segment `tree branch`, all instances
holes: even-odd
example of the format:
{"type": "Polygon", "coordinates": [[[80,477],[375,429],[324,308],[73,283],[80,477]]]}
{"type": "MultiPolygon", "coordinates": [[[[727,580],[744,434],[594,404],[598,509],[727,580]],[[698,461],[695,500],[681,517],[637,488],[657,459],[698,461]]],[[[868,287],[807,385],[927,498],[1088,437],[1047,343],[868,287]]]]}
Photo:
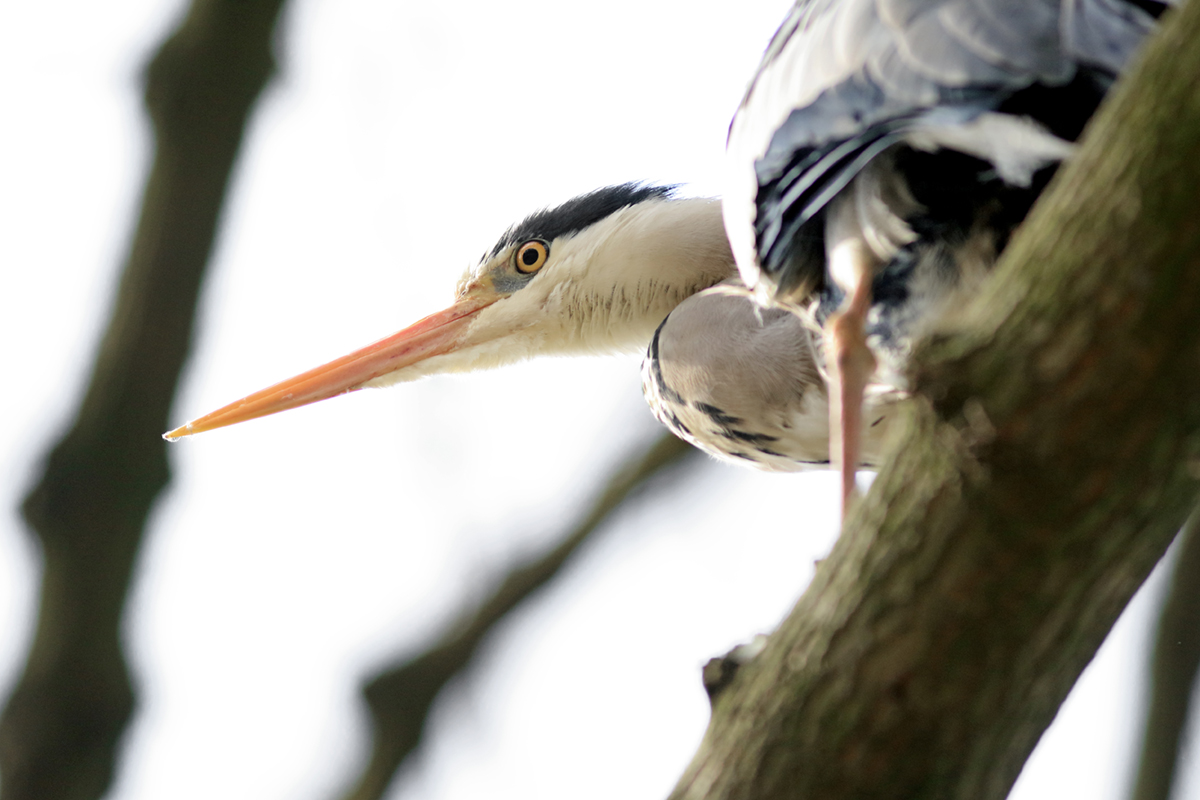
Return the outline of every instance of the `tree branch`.
{"type": "Polygon", "coordinates": [[[1191,3],[1174,14],[1097,118],[1078,156],[1063,170],[954,334],[939,335],[916,355],[909,429],[809,588],[761,654],[739,670],[730,688],[718,696],[705,740],[672,795],[681,800],[803,798],[1004,798],[1044,729],[1126,604],[1162,554],[1197,497],[1196,459],[1200,457],[1200,72],[1200,5],[1191,3]]]}
{"type": "Polygon", "coordinates": [[[161,432],[165,428],[177,380],[190,345],[196,300],[234,161],[251,106],[274,68],[269,42],[283,0],[196,0],[180,28],[166,41],[147,69],[146,102],[155,130],[157,150],[145,190],[140,217],[107,330],[100,345],[91,380],[72,428],[47,456],[40,479],[23,504],[24,515],[40,541],[44,562],[37,630],[23,673],[0,718],[0,766],[5,800],[50,800],[101,797],[111,781],[116,746],[133,708],[133,693],[120,645],[119,627],[132,567],[151,505],[169,479],[161,432]]]}
{"type": "Polygon", "coordinates": [[[586,516],[556,546],[540,557],[511,571],[487,600],[453,624],[445,637],[426,652],[400,665],[387,668],[364,685],[363,692],[373,718],[374,739],[372,757],[356,785],[342,800],[375,800],[382,797],[398,769],[418,747],[434,701],[444,686],[467,667],[484,639],[507,614],[551,581],[601,524],[663,472],[681,466],[685,460],[698,458],[698,451],[670,434],[662,434],[648,447],[630,457],[613,476],[586,516]]]}

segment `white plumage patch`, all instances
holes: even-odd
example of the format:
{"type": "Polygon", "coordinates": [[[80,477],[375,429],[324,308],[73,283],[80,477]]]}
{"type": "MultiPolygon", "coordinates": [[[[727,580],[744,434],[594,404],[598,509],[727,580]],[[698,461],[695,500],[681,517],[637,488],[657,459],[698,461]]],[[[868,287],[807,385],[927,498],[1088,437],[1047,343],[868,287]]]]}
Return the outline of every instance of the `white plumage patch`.
{"type": "Polygon", "coordinates": [[[968,121],[960,119],[960,115],[935,111],[923,116],[920,124],[904,137],[905,142],[917,149],[931,151],[945,148],[968,154],[990,162],[1004,182],[1017,186],[1028,186],[1034,173],[1045,166],[1064,160],[1074,152],[1075,146],[1051,134],[1032,119],[991,112],[978,115],[968,121]]]}

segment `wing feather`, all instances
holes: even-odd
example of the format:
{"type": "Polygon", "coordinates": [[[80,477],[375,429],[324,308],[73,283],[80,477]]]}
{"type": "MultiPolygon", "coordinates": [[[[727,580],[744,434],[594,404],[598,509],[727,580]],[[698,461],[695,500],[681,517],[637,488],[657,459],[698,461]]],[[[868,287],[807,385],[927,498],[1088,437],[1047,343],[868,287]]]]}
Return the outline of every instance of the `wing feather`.
{"type": "MultiPolygon", "coordinates": [[[[1114,77],[1155,22],[1151,15],[1124,0],[799,0],[772,40],[729,130],[730,171],[725,200],[726,228],[745,281],[756,286],[761,268],[777,276],[771,281],[801,286],[808,278],[778,278],[785,267],[810,274],[824,267],[817,252],[806,243],[790,253],[788,243],[871,159],[908,133],[928,146],[958,148],[953,141],[939,141],[937,132],[949,117],[966,125],[1000,107],[1010,96],[1032,85],[1059,86],[1071,82],[1081,67],[1114,77]]],[[[1067,152],[1040,141],[1041,152],[1067,152]]],[[[1018,156],[1011,163],[1035,162],[1018,156]]]]}

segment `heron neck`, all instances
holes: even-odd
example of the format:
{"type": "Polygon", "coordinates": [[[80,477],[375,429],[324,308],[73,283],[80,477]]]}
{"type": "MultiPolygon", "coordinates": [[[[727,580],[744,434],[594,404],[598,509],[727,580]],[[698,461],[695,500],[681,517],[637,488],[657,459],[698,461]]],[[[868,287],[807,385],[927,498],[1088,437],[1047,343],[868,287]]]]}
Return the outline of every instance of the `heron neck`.
{"type": "Polygon", "coordinates": [[[650,201],[624,209],[580,234],[575,244],[579,256],[571,268],[571,279],[561,283],[551,301],[561,305],[558,316],[568,327],[567,342],[593,350],[628,350],[644,348],[657,325],[685,298],[737,274],[723,225],[719,200],[704,198],[650,201]]]}

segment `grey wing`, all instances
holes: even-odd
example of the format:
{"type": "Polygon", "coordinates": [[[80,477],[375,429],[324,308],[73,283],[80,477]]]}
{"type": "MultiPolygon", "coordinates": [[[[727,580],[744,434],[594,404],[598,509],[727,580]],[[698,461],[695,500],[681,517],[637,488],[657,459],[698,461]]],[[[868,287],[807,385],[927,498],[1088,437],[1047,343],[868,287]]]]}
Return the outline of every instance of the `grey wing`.
{"type": "MultiPolygon", "coordinates": [[[[678,306],[661,325],[650,344],[643,366],[643,390],[655,415],[677,435],[722,460],[770,471],[791,471],[828,466],[828,409],[825,382],[816,366],[818,336],[789,310],[758,307],[744,286],[720,285],[691,297],[678,306]]],[[[873,425],[866,450],[866,460],[872,464],[878,457],[878,437],[886,411],[872,409],[873,425]]]]}
{"type": "MultiPolygon", "coordinates": [[[[1080,63],[1100,68],[1114,75],[1120,72],[1138,46],[1153,29],[1156,19],[1141,8],[1123,0],[1066,0],[1064,4],[1063,37],[1066,51],[1080,63]]],[[[1167,4],[1152,4],[1160,14],[1167,4]]]]}
{"type": "Polygon", "coordinates": [[[1080,65],[1114,75],[1154,22],[1142,9],[1120,0],[800,0],[774,38],[730,128],[731,174],[726,193],[726,224],[744,281],[757,285],[760,265],[775,283],[802,282],[823,266],[820,243],[802,230],[870,162],[897,141],[921,140],[923,149],[956,145],[973,155],[994,160],[1006,175],[1018,179],[1065,152],[1034,136],[1018,137],[1032,152],[1014,154],[998,152],[995,144],[938,140],[947,131],[961,129],[1000,106],[1007,98],[1031,85],[1060,86],[1072,81],[1080,65]]]}

